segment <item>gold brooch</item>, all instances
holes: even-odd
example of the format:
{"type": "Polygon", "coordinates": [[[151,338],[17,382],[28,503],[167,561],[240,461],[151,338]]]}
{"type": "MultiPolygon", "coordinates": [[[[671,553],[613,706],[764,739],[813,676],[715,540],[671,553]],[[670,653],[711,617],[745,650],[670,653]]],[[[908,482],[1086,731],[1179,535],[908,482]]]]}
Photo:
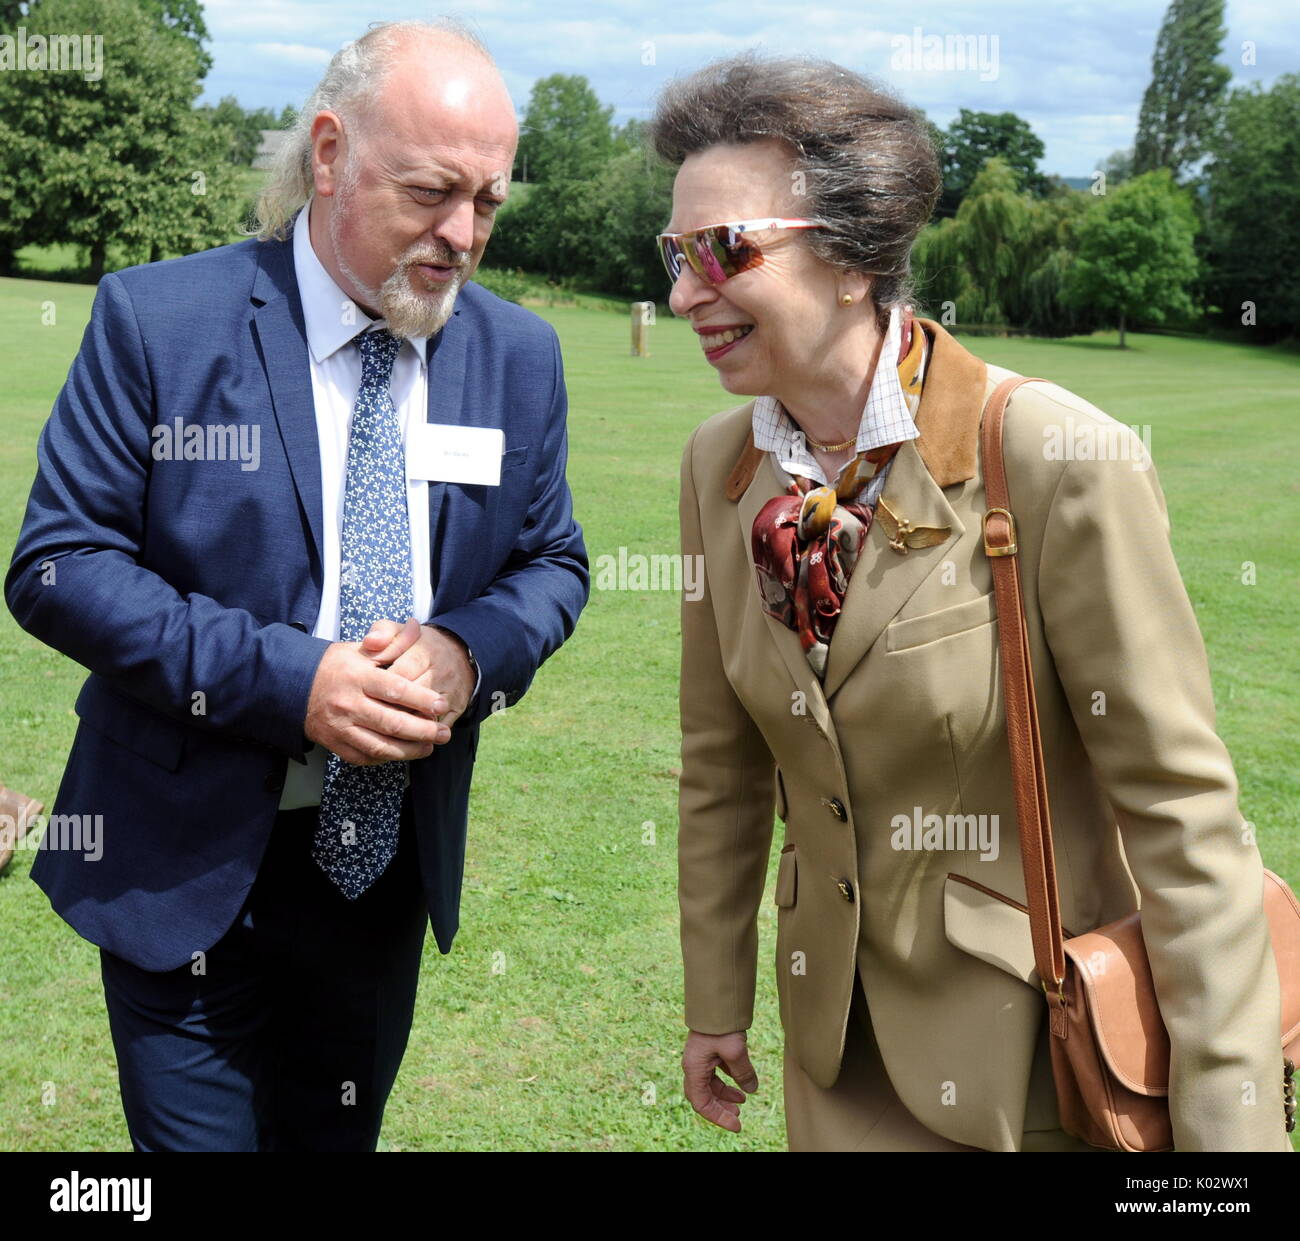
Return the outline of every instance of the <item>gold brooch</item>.
{"type": "Polygon", "coordinates": [[[880,497],[876,504],[876,516],[882,523],[889,538],[889,546],[897,553],[906,555],[909,548],[920,549],[940,544],[948,538],[951,532],[950,527],[913,526],[910,521],[895,514],[880,497]]]}

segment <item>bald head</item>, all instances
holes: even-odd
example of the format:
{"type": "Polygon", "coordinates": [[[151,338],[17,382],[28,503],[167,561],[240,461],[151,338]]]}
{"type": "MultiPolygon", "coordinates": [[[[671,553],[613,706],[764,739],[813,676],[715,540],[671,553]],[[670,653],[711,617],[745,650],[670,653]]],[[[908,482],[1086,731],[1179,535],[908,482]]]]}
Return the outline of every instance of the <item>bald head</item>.
{"type": "Polygon", "coordinates": [[[311,124],[311,155],[314,195],[310,224],[312,244],[325,267],[347,296],[402,336],[429,336],[446,322],[459,289],[476,268],[509,185],[518,134],[513,105],[499,73],[481,46],[458,31],[417,23],[393,23],[372,32],[353,47],[359,63],[373,67],[363,86],[317,112],[311,124]]]}
{"type": "Polygon", "coordinates": [[[385,49],[386,68],[373,93],[361,100],[357,118],[366,140],[376,135],[390,135],[413,154],[436,138],[442,144],[471,147],[495,154],[498,164],[504,162],[508,176],[519,132],[513,104],[496,66],[474,47],[450,32],[415,30],[385,49]]]}
{"type": "Polygon", "coordinates": [[[482,45],[460,30],[406,21],[383,26],[360,41],[368,55],[374,56],[377,70],[371,79],[371,88],[360,95],[355,117],[368,131],[399,132],[410,142],[428,137],[428,125],[444,126],[466,135],[471,141],[513,150],[518,135],[514,107],[500,73],[482,45]]]}

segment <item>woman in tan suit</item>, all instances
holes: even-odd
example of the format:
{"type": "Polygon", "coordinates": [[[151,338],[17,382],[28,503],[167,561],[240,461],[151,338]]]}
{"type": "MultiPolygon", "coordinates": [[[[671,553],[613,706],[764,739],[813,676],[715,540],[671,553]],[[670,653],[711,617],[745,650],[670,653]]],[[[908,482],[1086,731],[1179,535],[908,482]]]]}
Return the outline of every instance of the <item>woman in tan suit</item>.
{"type": "MultiPolygon", "coordinates": [[[[925,126],[899,101],[832,63],[735,57],[668,88],[652,124],[657,151],[677,167],[671,220],[660,244],[673,281],[671,309],[690,321],[725,390],[745,400],[694,431],[683,456],[680,516],[683,555],[703,556],[706,590],[682,609],[680,901],[688,1034],[683,1060],[686,1093],[701,1116],[731,1131],[757,1078],[745,1049],[755,990],[757,927],[776,812],[786,825],[776,887],[778,988],[785,1043],[785,1107],[792,1150],[1087,1150],[1059,1127],[1040,988],[1029,935],[1002,696],[991,572],[980,538],[985,501],[977,432],[986,397],[1011,372],[983,363],[937,324],[909,313],[909,253],[941,187],[925,126]]],[[[1216,730],[1205,650],[1171,551],[1165,501],[1139,436],[1081,398],[1049,382],[1021,386],[1009,403],[1004,436],[1054,830],[1062,924],[1075,935],[1141,907],[1153,978],[1173,1050],[1169,1102],[1177,1150],[1286,1150],[1278,984],[1262,902],[1262,859],[1238,808],[1234,769],[1216,730]],[[1105,452],[1072,453],[1082,427],[1105,452]]]]}

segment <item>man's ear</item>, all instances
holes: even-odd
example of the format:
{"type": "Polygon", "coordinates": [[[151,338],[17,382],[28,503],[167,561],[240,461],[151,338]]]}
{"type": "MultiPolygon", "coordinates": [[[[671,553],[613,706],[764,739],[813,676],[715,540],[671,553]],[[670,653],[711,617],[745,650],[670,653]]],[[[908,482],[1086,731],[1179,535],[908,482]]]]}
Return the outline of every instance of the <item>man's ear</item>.
{"type": "Polygon", "coordinates": [[[325,110],[317,114],[311,128],[313,181],[316,194],[322,197],[332,197],[336,191],[342,169],[344,133],[340,118],[333,111],[325,110]]]}

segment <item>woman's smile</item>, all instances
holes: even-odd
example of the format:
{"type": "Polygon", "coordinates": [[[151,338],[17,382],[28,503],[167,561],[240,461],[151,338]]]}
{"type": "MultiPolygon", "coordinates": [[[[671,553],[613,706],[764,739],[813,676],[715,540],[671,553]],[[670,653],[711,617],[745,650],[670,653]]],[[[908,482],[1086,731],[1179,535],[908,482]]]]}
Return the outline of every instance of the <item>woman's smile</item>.
{"type": "Polygon", "coordinates": [[[734,348],[754,331],[755,325],[739,323],[701,326],[695,327],[702,348],[708,361],[715,362],[734,348]]]}

